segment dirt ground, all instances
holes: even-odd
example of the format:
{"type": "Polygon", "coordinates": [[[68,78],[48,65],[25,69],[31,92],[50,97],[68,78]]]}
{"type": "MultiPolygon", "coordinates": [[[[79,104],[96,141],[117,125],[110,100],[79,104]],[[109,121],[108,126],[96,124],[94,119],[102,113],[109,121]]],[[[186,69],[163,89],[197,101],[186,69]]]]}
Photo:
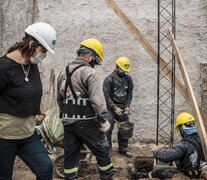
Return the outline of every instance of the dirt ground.
{"type": "MultiPolygon", "coordinates": [[[[112,159],[113,164],[116,171],[116,173],[114,176],[114,180],[125,180],[129,179],[129,177],[127,171],[127,167],[128,163],[132,163],[135,164],[138,157],[148,157],[152,155],[152,149],[154,145],[152,144],[147,144],[149,145],[136,143],[131,143],[129,147],[130,151],[133,153],[134,157],[132,158],[127,158],[121,155],[117,152],[117,144],[113,144],[112,159]]],[[[17,158],[15,163],[13,176],[13,180],[35,180],[35,177],[27,166],[18,158],[17,158]]],[[[98,172],[95,159],[93,155],[90,165],[85,165],[80,167],[80,180],[98,180],[99,178],[98,172]]],[[[179,175],[176,175],[171,179],[176,180],[187,180],[188,178],[181,174],[177,174],[179,175]]],[[[61,180],[61,179],[54,170],[53,176],[53,180],[61,180]]],[[[54,162],[54,157],[55,156],[51,155],[51,158],[54,162]]]]}

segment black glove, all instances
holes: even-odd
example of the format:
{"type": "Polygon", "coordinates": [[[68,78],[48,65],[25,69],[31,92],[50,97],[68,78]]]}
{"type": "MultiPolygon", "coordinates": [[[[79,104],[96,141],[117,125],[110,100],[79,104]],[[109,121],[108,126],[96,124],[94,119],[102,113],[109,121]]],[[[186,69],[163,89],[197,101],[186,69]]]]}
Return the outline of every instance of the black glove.
{"type": "Polygon", "coordinates": [[[105,111],[101,113],[98,115],[98,118],[100,123],[104,123],[104,122],[109,120],[109,117],[108,112],[105,111]]]}

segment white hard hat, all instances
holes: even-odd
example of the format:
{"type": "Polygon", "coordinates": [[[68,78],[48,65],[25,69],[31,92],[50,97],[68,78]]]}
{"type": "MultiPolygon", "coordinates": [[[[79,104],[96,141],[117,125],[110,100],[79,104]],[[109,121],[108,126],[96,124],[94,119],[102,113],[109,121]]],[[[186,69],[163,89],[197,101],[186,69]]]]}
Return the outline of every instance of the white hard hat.
{"type": "Polygon", "coordinates": [[[52,54],[55,54],[54,50],[56,42],[56,32],[54,28],[48,24],[47,23],[39,22],[37,23],[35,23],[29,26],[25,29],[25,32],[33,37],[46,49],[52,54]]]}

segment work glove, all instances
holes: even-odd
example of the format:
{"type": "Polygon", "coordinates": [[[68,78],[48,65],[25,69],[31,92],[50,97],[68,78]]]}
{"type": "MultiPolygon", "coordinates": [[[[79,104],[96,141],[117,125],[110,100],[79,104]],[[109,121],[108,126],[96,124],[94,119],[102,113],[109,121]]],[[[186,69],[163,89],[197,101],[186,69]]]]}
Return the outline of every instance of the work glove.
{"type": "Polygon", "coordinates": [[[100,122],[100,128],[99,129],[103,132],[105,133],[106,132],[110,129],[110,124],[108,120],[107,120],[103,122],[100,122]]]}
{"type": "Polygon", "coordinates": [[[128,107],[126,107],[124,111],[124,114],[128,114],[126,115],[130,114],[130,108],[128,107]]]}
{"type": "Polygon", "coordinates": [[[114,111],[116,115],[120,115],[119,116],[123,115],[123,110],[121,108],[117,107],[116,107],[115,111],[114,111]]]}

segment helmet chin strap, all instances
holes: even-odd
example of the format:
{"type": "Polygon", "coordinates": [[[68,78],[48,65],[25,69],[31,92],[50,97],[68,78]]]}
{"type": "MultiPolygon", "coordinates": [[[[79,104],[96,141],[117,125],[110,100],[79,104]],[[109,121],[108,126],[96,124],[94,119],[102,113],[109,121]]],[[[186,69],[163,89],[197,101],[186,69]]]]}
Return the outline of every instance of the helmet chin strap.
{"type": "Polygon", "coordinates": [[[121,70],[122,69],[118,67],[116,68],[117,74],[119,77],[123,77],[125,75],[125,71],[121,70]]]}
{"type": "Polygon", "coordinates": [[[93,58],[89,63],[93,69],[95,67],[96,63],[95,59],[93,58]]]}

